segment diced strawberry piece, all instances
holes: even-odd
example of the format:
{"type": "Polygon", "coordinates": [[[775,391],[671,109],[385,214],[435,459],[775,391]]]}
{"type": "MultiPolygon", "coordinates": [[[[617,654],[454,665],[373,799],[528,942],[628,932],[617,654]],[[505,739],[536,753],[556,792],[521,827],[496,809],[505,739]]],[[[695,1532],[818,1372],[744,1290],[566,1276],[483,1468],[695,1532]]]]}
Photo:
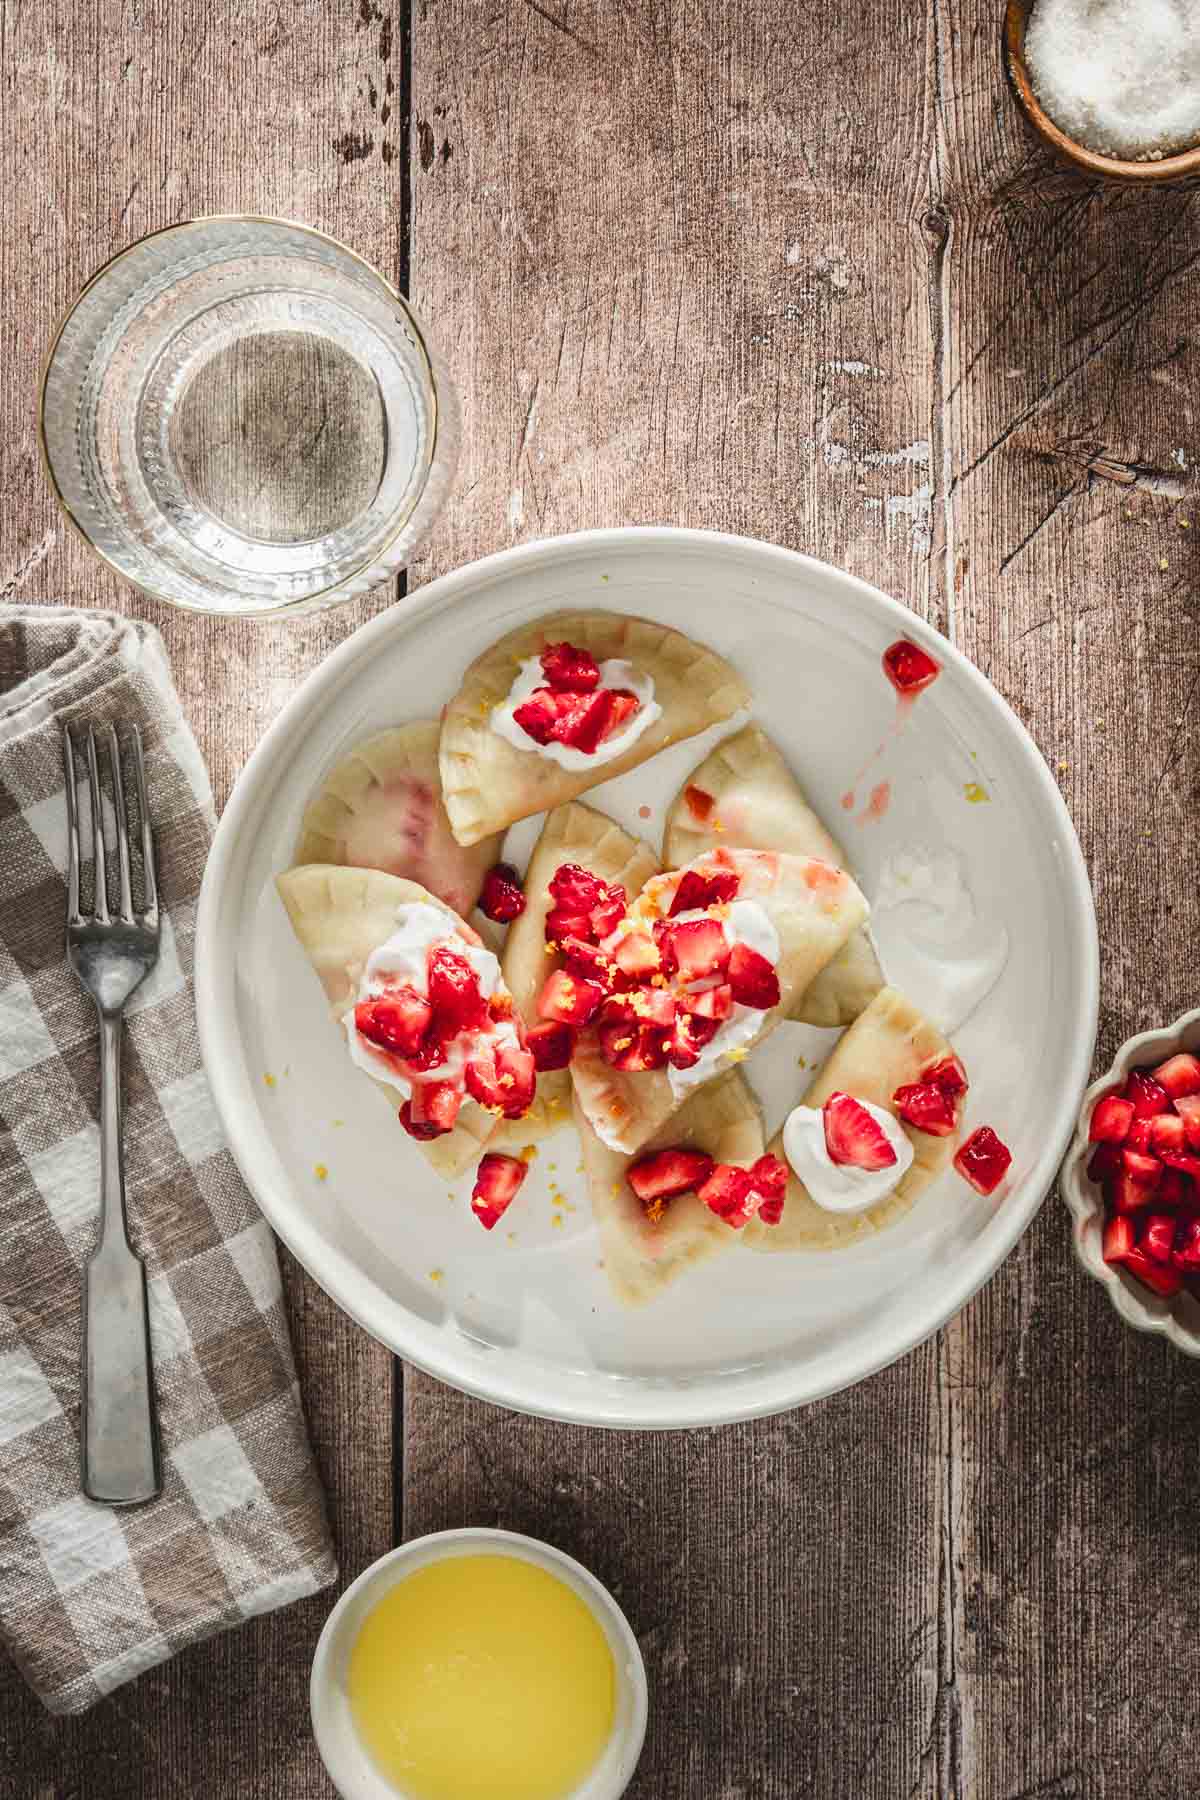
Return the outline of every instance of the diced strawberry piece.
{"type": "Polygon", "coordinates": [[[1186,1274],[1200,1273],[1200,1214],[1192,1214],[1178,1221],[1171,1259],[1173,1267],[1186,1274]]]}
{"type": "Polygon", "coordinates": [[[485,916],[499,923],[510,923],[525,910],[526,898],[522,890],[518,873],[513,865],[499,862],[490,869],[485,877],[479,905],[485,916]]]}
{"type": "Polygon", "coordinates": [[[1157,1158],[1141,1152],[1125,1148],[1122,1152],[1122,1164],[1124,1172],[1142,1187],[1152,1189],[1157,1188],[1163,1174],[1163,1162],[1157,1158]]]}
{"type": "Polygon", "coordinates": [[[569,911],[564,908],[554,908],[548,912],[545,922],[545,929],[547,940],[557,945],[569,939],[584,942],[589,941],[592,935],[590,914],[569,911]]]}
{"type": "Polygon", "coordinates": [[[891,683],[901,695],[917,694],[931,684],[940,674],[940,664],[925,651],[909,640],[902,638],[892,644],[885,652],[882,659],[884,671],[891,683]]]}
{"type": "Polygon", "coordinates": [[[954,1166],[967,1182],[984,1196],[990,1195],[1004,1178],[1012,1162],[1011,1153],[990,1127],[983,1126],[976,1129],[960,1148],[954,1158],[954,1166]]]}
{"type": "Polygon", "coordinates": [[[612,955],[618,967],[623,974],[635,979],[647,978],[661,969],[661,957],[658,947],[648,933],[638,930],[626,933],[617,939],[612,948],[612,955]]]}
{"type": "Polygon", "coordinates": [[[715,803],[714,796],[700,787],[689,784],[685,789],[684,798],[690,812],[697,821],[704,822],[711,816],[715,803]]]}
{"type": "Polygon", "coordinates": [[[613,696],[607,689],[588,694],[573,694],[559,697],[570,701],[559,713],[551,728],[551,739],[588,754],[593,753],[605,735],[612,715],[613,696]]]}
{"type": "Polygon", "coordinates": [[[824,1103],[823,1116],[826,1147],[832,1163],[880,1171],[897,1163],[897,1154],[882,1127],[865,1106],[845,1092],[834,1092],[824,1103]]]}
{"type": "Polygon", "coordinates": [[[1116,1216],[1107,1221],[1104,1229],[1102,1245],[1103,1260],[1111,1265],[1122,1264],[1134,1247],[1135,1240],[1133,1223],[1127,1216],[1116,1216]]]}
{"type": "Polygon", "coordinates": [[[1089,1180],[1098,1184],[1116,1175],[1121,1167],[1119,1146],[1111,1143],[1100,1143],[1096,1147],[1087,1165],[1087,1175],[1089,1180]]]}
{"type": "Polygon", "coordinates": [[[635,1194],[645,1204],[674,1197],[686,1191],[698,1189],[707,1179],[714,1167],[714,1159],[706,1153],[682,1148],[670,1148],[641,1158],[628,1169],[626,1177],[635,1194]]]}
{"type": "Polygon", "coordinates": [[[1089,1127],[1089,1139],[1094,1142],[1122,1143],[1127,1136],[1133,1120],[1133,1107],[1132,1102],[1116,1094],[1109,1094],[1100,1099],[1093,1110],[1089,1127]]]}
{"type": "Polygon", "coordinates": [[[782,1216],[788,1181],[788,1169],[786,1164],[778,1158],[764,1153],[751,1167],[749,1171],[752,1190],[761,1196],[757,1216],[762,1223],[769,1226],[778,1224],[782,1216]]]}
{"type": "Polygon", "coordinates": [[[1152,1186],[1139,1181],[1121,1168],[1108,1185],[1106,1191],[1109,1206],[1114,1213],[1120,1215],[1130,1215],[1156,1203],[1158,1194],[1157,1185],[1152,1186]]]}
{"type": "Polygon", "coordinates": [[[693,1067],[698,1063],[702,1049],[715,1033],[718,1027],[716,1021],[697,1019],[685,1012],[680,1012],[676,1017],[668,1050],[668,1058],[673,1067],[681,1070],[693,1067]]]}
{"type": "Polygon", "coordinates": [[[465,957],[443,945],[430,952],[428,963],[428,990],[435,1017],[432,1029],[440,1039],[452,1037],[462,1031],[480,1029],[488,1018],[487,1004],[480,991],[475,971],[465,957]]]}
{"type": "Polygon", "coordinates": [[[957,1116],[953,1097],[932,1083],[918,1083],[901,1086],[893,1095],[893,1103],[900,1119],[929,1135],[948,1136],[956,1130],[957,1116]]]}
{"type": "Polygon", "coordinates": [[[1176,1222],[1173,1214],[1156,1211],[1144,1215],[1139,1224],[1138,1245],[1156,1262],[1166,1264],[1171,1261],[1176,1231],[1176,1222]]]}
{"type": "Polygon", "coordinates": [[[522,1159],[498,1153],[487,1153],[480,1159],[471,1198],[471,1209],[485,1229],[492,1230],[510,1205],[528,1172],[528,1166],[522,1159]]]}
{"type": "Polygon", "coordinates": [[[559,1021],[551,1020],[538,1023],[528,1028],[526,1034],[527,1046],[534,1059],[535,1068],[539,1073],[568,1067],[574,1046],[574,1032],[571,1026],[559,1021]]]}
{"type": "MultiPolygon", "coordinates": [[[[503,988],[496,988],[488,999],[488,1013],[491,1020],[498,1022],[514,1019],[515,1005],[511,994],[503,988]]],[[[517,1019],[517,1027],[521,1029],[521,1021],[517,1019]]]]}
{"type": "Polygon", "coordinates": [[[606,988],[612,985],[614,973],[612,956],[598,946],[578,937],[567,936],[556,940],[560,951],[566,960],[570,973],[579,975],[606,988]]]}
{"type": "Polygon", "coordinates": [[[611,689],[608,696],[610,704],[607,724],[603,735],[605,739],[613,737],[622,729],[630,717],[638,710],[640,703],[636,695],[626,690],[611,689]]]}
{"type": "Polygon", "coordinates": [[[955,1098],[968,1091],[969,1084],[962,1063],[956,1055],[951,1054],[926,1068],[921,1075],[921,1083],[930,1083],[939,1088],[950,1097],[955,1098]]]}
{"type": "Polygon", "coordinates": [[[549,891],[556,905],[570,912],[588,914],[603,898],[606,886],[599,878],[578,864],[564,864],[559,866],[549,885],[549,891]]]}
{"type": "Polygon", "coordinates": [[[1200,1096],[1181,1096],[1175,1102],[1176,1113],[1183,1120],[1186,1138],[1190,1148],[1200,1151],[1200,1096]]]}
{"type": "Polygon", "coordinates": [[[502,1106],[506,1119],[521,1118],[528,1110],[533,1101],[536,1083],[536,1065],[532,1050],[511,1045],[501,1045],[496,1049],[495,1058],[498,1084],[503,1094],[502,1106]]]}
{"type": "Polygon", "coordinates": [[[1173,1100],[1200,1094],[1200,1059],[1188,1053],[1180,1053],[1169,1058],[1152,1071],[1152,1077],[1173,1100]]]}
{"type": "Polygon", "coordinates": [[[1148,1126],[1149,1136],[1149,1149],[1161,1157],[1164,1151],[1185,1152],[1187,1143],[1184,1122],[1175,1112],[1157,1115],[1145,1122],[1148,1126]]]}
{"type": "Polygon", "coordinates": [[[545,744],[554,740],[562,717],[572,713],[580,698],[576,693],[554,691],[547,687],[539,687],[513,712],[514,722],[536,742],[545,744]]]}
{"type": "Polygon", "coordinates": [[[410,1135],[419,1140],[430,1140],[444,1134],[442,1128],[433,1122],[419,1122],[413,1119],[411,1100],[405,1100],[399,1110],[399,1118],[404,1128],[410,1135]]]}
{"type": "Polygon", "coordinates": [[[599,1032],[600,1047],[603,1058],[612,1066],[627,1072],[641,1072],[664,1067],[667,1060],[667,1049],[670,1033],[659,1027],[644,1025],[633,1026],[623,1023],[601,1025],[599,1032]]]}
{"type": "Polygon", "coordinates": [[[713,1022],[714,1026],[729,1017],[732,1011],[733,999],[732,987],[726,983],[695,993],[688,993],[680,996],[679,1005],[694,1018],[713,1022]]]}
{"type": "Polygon", "coordinates": [[[598,983],[561,969],[553,971],[544,984],[538,1000],[539,1017],[578,1027],[587,1022],[597,1010],[605,996],[605,988],[598,983]]]}
{"type": "Polygon", "coordinates": [[[592,908],[590,915],[592,930],[597,939],[604,939],[612,932],[626,915],[627,907],[627,896],[623,887],[617,884],[602,885],[600,897],[592,908]]]}
{"type": "Polygon", "coordinates": [[[433,1016],[433,1009],[428,1000],[406,985],[401,985],[374,999],[359,1003],[355,1009],[355,1026],[360,1035],[379,1047],[402,1057],[411,1057],[417,1053],[433,1016]]]}
{"type": "Polygon", "coordinates": [[[1167,1167],[1153,1196],[1155,1205],[1162,1210],[1169,1210],[1189,1203],[1194,1191],[1192,1183],[1187,1175],[1176,1169],[1167,1167]]]}
{"type": "MultiPolygon", "coordinates": [[[[1200,1180],[1200,1156],[1190,1152],[1164,1150],[1160,1153],[1161,1163],[1184,1174],[1194,1180],[1200,1180]]],[[[1149,1158],[1142,1158],[1143,1162],[1153,1160],[1149,1158]]],[[[1126,1159],[1130,1153],[1125,1152],[1126,1159]]]]}
{"type": "MultiPolygon", "coordinates": [[[[1149,1152],[1151,1148],[1152,1132],[1152,1120],[1148,1118],[1134,1118],[1131,1124],[1125,1140],[1124,1148],[1144,1153],[1149,1152]]],[[[1161,1114],[1154,1117],[1167,1117],[1171,1115],[1161,1114]]]]}
{"type": "Polygon", "coordinates": [[[1164,1089],[1146,1071],[1136,1070],[1128,1077],[1123,1096],[1133,1103],[1135,1118],[1147,1118],[1169,1110],[1170,1098],[1164,1089]]]}
{"type": "MultiPolygon", "coordinates": [[[[730,961],[730,948],[720,921],[712,917],[661,926],[655,931],[666,971],[676,975],[682,984],[717,974],[723,974],[730,961]]],[[[771,965],[760,958],[769,970],[771,965]]]]}
{"type": "Polygon", "coordinates": [[[780,987],[776,969],[764,956],[746,944],[737,941],[731,949],[728,966],[728,978],[734,1002],[765,1011],[780,1003],[780,987]]]}
{"type": "Polygon", "coordinates": [[[708,1178],[698,1190],[698,1196],[702,1202],[734,1229],[740,1229],[758,1212],[763,1196],[755,1188],[753,1178],[749,1170],[725,1164],[717,1164],[708,1178]]]}
{"type": "Polygon", "coordinates": [[[1130,1274],[1161,1297],[1169,1298],[1179,1292],[1182,1286],[1182,1275],[1173,1267],[1165,1267],[1153,1260],[1140,1245],[1135,1245],[1122,1259],[1123,1265],[1130,1274]]]}
{"type": "Polygon", "coordinates": [[[669,916],[673,917],[685,911],[702,910],[714,905],[725,904],[736,897],[741,880],[736,872],[719,870],[707,875],[688,869],[682,875],[673,895],[669,916]]]}
{"type": "Polygon", "coordinates": [[[676,1016],[676,999],[668,989],[643,986],[608,996],[601,1009],[600,1022],[604,1024],[622,1022],[632,1025],[647,1024],[669,1028],[673,1026],[676,1016]]]}
{"type": "Polygon", "coordinates": [[[445,1080],[414,1083],[410,1100],[407,1104],[410,1122],[405,1125],[416,1135],[441,1135],[452,1130],[463,1100],[463,1091],[456,1083],[445,1080]]]}
{"type": "Polygon", "coordinates": [[[496,1111],[504,1111],[505,1092],[500,1087],[494,1053],[490,1048],[482,1047],[467,1062],[464,1069],[464,1080],[467,1091],[480,1105],[496,1111]]]}
{"type": "Polygon", "coordinates": [[[585,692],[594,689],[600,680],[600,671],[595,659],[589,651],[564,642],[547,645],[540,655],[540,661],[546,681],[555,689],[585,692]]]}

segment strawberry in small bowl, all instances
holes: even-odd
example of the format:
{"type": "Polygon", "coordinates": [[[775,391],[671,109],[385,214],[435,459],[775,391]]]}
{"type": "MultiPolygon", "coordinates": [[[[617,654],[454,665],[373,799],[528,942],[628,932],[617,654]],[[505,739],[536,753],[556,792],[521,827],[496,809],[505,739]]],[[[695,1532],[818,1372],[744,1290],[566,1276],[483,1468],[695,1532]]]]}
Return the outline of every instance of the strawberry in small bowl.
{"type": "Polygon", "coordinates": [[[1136,1329],[1165,1336],[1187,1354],[1200,1356],[1200,1009],[1164,1028],[1135,1036],[1124,1043],[1109,1071],[1085,1094],[1078,1130],[1062,1172],[1062,1192],[1074,1219],[1073,1242],[1081,1264],[1104,1287],[1120,1316],[1136,1329]]]}

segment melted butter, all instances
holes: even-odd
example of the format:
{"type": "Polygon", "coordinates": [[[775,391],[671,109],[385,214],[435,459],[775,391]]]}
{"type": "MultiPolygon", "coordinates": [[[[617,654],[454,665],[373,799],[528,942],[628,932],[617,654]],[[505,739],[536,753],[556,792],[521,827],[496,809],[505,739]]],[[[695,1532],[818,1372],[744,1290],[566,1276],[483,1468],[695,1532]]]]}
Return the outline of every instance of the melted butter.
{"type": "Polygon", "coordinates": [[[399,1581],[366,1617],[351,1652],[346,1685],[358,1733],[377,1766],[406,1800],[564,1800],[594,1766],[613,1730],[616,1671],[607,1638],[589,1608],[567,1584],[535,1564],[502,1553],[444,1557],[399,1581]]]}

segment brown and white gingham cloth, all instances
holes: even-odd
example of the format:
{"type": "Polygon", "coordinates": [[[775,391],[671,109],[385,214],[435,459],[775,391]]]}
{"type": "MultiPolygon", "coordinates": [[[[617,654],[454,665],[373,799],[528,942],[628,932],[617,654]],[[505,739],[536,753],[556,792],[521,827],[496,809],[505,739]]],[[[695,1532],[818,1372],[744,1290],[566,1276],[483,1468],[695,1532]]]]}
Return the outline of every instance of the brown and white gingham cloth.
{"type": "Polygon", "coordinates": [[[179,705],[159,635],[150,627],[97,612],[0,605],[0,1633],[28,1681],[53,1712],[77,1712],[186,1645],[321,1588],[336,1576],[321,1490],[307,1436],[284,1312],[275,1245],[224,1144],[199,1057],[191,978],[196,903],[215,816],[206,772],[179,705]],[[146,1263],[165,1478],[162,1497],[137,1509],[113,1509],[88,1502],[80,1492],[78,1436],[82,1263],[93,1242],[98,1213],[98,1055],[94,1010],[65,962],[65,821],[60,726],[67,719],[80,724],[127,720],[142,726],[164,914],[159,964],[128,1006],[124,1064],[126,1165],[131,1237],[146,1263]]]}

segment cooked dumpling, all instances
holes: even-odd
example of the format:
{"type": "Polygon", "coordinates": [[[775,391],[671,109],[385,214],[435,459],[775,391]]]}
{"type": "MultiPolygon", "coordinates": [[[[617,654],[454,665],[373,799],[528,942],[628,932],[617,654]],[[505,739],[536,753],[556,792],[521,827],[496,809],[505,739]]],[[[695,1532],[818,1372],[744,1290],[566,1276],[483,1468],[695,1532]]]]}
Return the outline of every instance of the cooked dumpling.
{"type": "MultiPolygon", "coordinates": [[[[668,812],[664,833],[663,861],[666,867],[679,867],[709,849],[721,846],[779,850],[795,855],[817,857],[845,868],[845,853],[817,817],[776,746],[756,725],[750,724],[718,745],[692,772],[668,812]]],[[[815,1026],[834,1027],[853,1022],[883,986],[883,975],[866,930],[856,932],[797,1002],[792,1017],[815,1026]]]]}
{"type": "Polygon", "coordinates": [[[631,992],[611,994],[578,1036],[570,1070],[583,1112],[603,1142],[617,1151],[634,1152],[662,1127],[693,1089],[740,1060],[787,1016],[794,1003],[867,916],[866,900],[848,875],[823,861],[760,851],[716,849],[684,868],[651,879],[606,947],[632,962],[638,945],[645,946],[646,971],[631,992]]]}
{"type": "MultiPolygon", "coordinates": [[[[594,1217],[598,1225],[606,1275],[619,1298],[631,1306],[651,1299],[680,1275],[708,1256],[732,1248],[739,1234],[689,1191],[667,1200],[658,1218],[652,1218],[624,1177],[634,1158],[602,1144],[577,1106],[576,1117],[594,1217]]],[[[675,1146],[707,1152],[716,1162],[751,1164],[762,1152],[762,1126],[757,1106],[741,1073],[731,1070],[694,1095],[639,1155],[675,1146]]]]}
{"type": "Polygon", "coordinates": [[[499,965],[472,928],[423,887],[381,871],[308,864],[283,873],[275,882],[296,934],[321,981],[333,1020],[345,1034],[351,1062],[382,1091],[395,1115],[412,1108],[407,1129],[436,1170],[448,1179],[463,1173],[493,1135],[505,1105],[533,1095],[533,1060],[519,1047],[511,999],[500,978],[499,965]],[[432,957],[439,946],[453,951],[449,974],[474,973],[476,994],[463,996],[464,1007],[486,1001],[486,1016],[447,1041],[443,1061],[412,1077],[409,1052],[436,1008],[432,957]],[[415,1022],[397,1010],[386,1041],[365,1038],[349,1015],[360,1001],[395,1000],[396,990],[415,1015],[415,1022]],[[481,1105],[469,1087],[468,1072],[475,1069],[494,1089],[481,1105]],[[431,1105],[418,1117],[418,1094],[431,1105]],[[426,970],[424,979],[408,972],[419,964],[426,970]]]}
{"type": "Polygon", "coordinates": [[[486,837],[467,849],[455,841],[442,799],[438,757],[440,726],[436,721],[418,721],[374,735],[360,743],[334,767],[305,811],[294,860],[297,865],[325,864],[377,869],[419,883],[465,918],[478,901],[485,874],[498,859],[502,839],[499,835],[486,837]]]}
{"type": "Polygon", "coordinates": [[[749,704],[750,694],[735,670],[720,657],[669,627],[612,612],[587,611],[548,615],[511,631],[470,666],[444,714],[440,745],[441,781],[451,828],[460,844],[471,845],[525,817],[556,807],[605,780],[636,767],[668,745],[693,736],[749,704]]]}
{"type": "MultiPolygon", "coordinates": [[[[928,1068],[956,1055],[946,1038],[895,988],[884,988],[839,1041],[821,1072],[804,1097],[803,1105],[819,1109],[834,1092],[843,1092],[898,1116],[892,1098],[898,1088],[920,1082],[928,1068]]],[[[837,1248],[885,1229],[907,1213],[922,1190],[949,1166],[958,1143],[958,1131],[944,1136],[931,1135],[897,1119],[913,1148],[913,1161],[894,1190],[867,1211],[840,1214],[820,1207],[790,1170],[781,1221],[772,1227],[752,1220],[742,1235],[746,1247],[760,1251],[826,1250],[837,1248]]],[[[785,1160],[782,1129],[769,1144],[769,1152],[785,1160]]]]}
{"type": "MultiPolygon", "coordinates": [[[[621,886],[632,899],[658,869],[658,860],[648,845],[627,833],[607,816],[581,803],[572,802],[549,813],[525,874],[525,909],[509,928],[503,956],[504,980],[527,1027],[538,1027],[537,1001],[545,979],[562,959],[547,949],[547,916],[554,904],[549,885],[560,867],[573,863],[606,884],[621,886]]],[[[560,1127],[570,1116],[571,1085],[567,1067],[539,1073],[534,1106],[522,1120],[502,1129],[500,1140],[526,1143],[560,1127]]]]}

